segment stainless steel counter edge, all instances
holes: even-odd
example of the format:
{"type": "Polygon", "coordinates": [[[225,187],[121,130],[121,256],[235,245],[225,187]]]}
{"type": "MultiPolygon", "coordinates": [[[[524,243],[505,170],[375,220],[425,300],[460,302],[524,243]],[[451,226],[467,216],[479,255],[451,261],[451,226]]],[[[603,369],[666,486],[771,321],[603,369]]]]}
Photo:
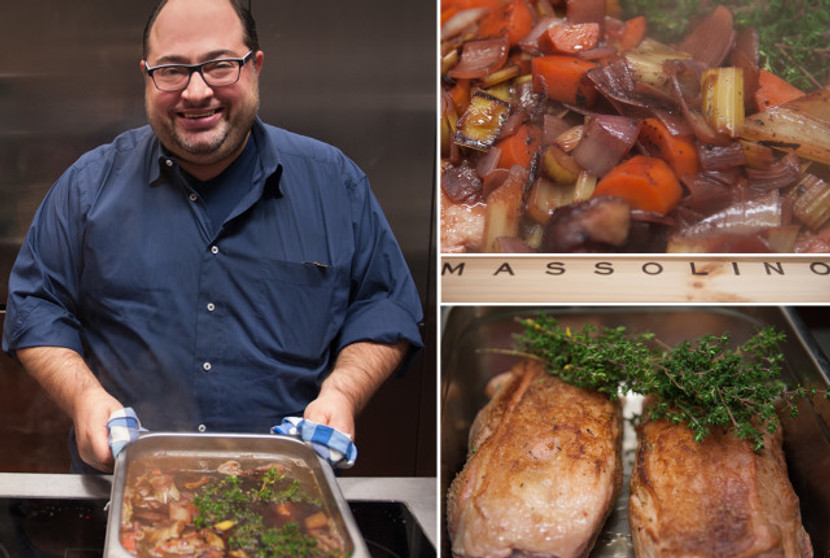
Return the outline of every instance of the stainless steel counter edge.
{"type": "MultiPolygon", "coordinates": [[[[336,479],[346,500],[363,501],[393,501],[405,503],[417,520],[432,544],[437,548],[437,482],[435,477],[344,477],[336,479]]],[[[86,499],[109,498],[111,493],[112,477],[107,475],[99,476],[89,475],[24,473],[0,473],[0,497],[25,498],[53,498],[86,499]]]]}

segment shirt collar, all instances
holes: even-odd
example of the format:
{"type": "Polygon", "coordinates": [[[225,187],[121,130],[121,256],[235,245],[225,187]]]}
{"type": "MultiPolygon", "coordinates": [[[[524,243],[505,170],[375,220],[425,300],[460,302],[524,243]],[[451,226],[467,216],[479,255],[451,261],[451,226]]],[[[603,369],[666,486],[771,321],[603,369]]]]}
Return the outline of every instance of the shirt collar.
{"type": "MultiPolygon", "coordinates": [[[[255,179],[261,176],[265,176],[263,196],[282,197],[282,191],[280,187],[280,180],[282,172],[282,166],[279,160],[279,156],[270,135],[266,131],[265,126],[258,116],[252,127],[252,134],[259,148],[260,170],[262,174],[255,173],[255,179]]],[[[150,161],[148,177],[151,185],[158,183],[163,174],[176,168],[176,163],[172,156],[168,154],[157,137],[153,135],[153,146],[150,151],[150,161]]]]}

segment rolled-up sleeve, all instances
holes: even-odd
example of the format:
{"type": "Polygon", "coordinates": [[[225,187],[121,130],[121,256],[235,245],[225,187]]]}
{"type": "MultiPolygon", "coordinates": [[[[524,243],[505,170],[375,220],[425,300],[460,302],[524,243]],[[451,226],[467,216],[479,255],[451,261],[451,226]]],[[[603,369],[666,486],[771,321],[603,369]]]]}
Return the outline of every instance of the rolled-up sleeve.
{"type": "Polygon", "coordinates": [[[357,249],[354,254],[351,278],[350,300],[337,349],[358,341],[371,341],[390,344],[405,340],[414,348],[422,348],[420,325],[423,315],[420,299],[410,271],[389,225],[363,173],[352,174],[351,195],[353,227],[357,249]]]}
{"type": "Polygon", "coordinates": [[[83,201],[79,190],[72,187],[75,181],[87,179],[88,169],[75,167],[69,170],[53,185],[36,213],[9,277],[9,296],[7,301],[3,335],[3,350],[12,355],[19,349],[38,346],[55,346],[69,348],[83,354],[83,347],[80,322],[76,314],[79,270],[81,266],[82,219],[69,217],[83,215],[83,201]]]}

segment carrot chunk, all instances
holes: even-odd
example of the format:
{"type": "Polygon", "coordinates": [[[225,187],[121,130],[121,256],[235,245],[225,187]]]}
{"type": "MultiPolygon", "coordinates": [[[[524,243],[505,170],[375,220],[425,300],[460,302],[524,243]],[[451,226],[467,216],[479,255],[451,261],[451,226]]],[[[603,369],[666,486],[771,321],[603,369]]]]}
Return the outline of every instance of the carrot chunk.
{"type": "Polygon", "coordinates": [[[766,70],[761,69],[758,76],[759,84],[754,96],[757,108],[759,111],[788,102],[804,95],[803,92],[783,79],[766,70]]]}
{"type": "Polygon", "coordinates": [[[577,23],[579,24],[561,25],[556,25],[548,29],[545,35],[548,43],[550,52],[562,54],[576,54],[582,51],[590,50],[596,46],[600,36],[600,28],[598,23],[577,23]]]}
{"type": "Polygon", "coordinates": [[[531,63],[533,87],[536,92],[542,93],[555,100],[566,103],[588,105],[592,104],[597,93],[586,75],[588,71],[596,67],[595,63],[571,56],[559,55],[551,55],[534,58],[531,63]]]}
{"type": "Polygon", "coordinates": [[[642,121],[638,138],[650,155],[662,159],[668,163],[677,177],[696,174],[700,171],[700,165],[699,156],[693,138],[671,134],[667,127],[657,118],[650,117],[642,121]]]}
{"type": "Polygon", "coordinates": [[[621,163],[610,171],[598,182],[594,196],[608,195],[623,199],[634,209],[658,213],[664,215],[673,209],[679,201],[682,195],[682,188],[668,164],[661,159],[646,156],[638,155],[621,163]]]}
{"type": "Polygon", "coordinates": [[[620,47],[624,50],[628,50],[635,47],[640,44],[646,33],[647,21],[645,16],[637,16],[626,21],[620,39],[620,47]]]}
{"type": "Polygon", "coordinates": [[[481,38],[504,37],[508,38],[509,44],[514,47],[530,32],[534,20],[533,15],[525,0],[509,0],[494,6],[479,22],[478,34],[481,38]]]}
{"type": "Polygon", "coordinates": [[[501,153],[498,165],[501,168],[510,168],[515,165],[526,168],[530,168],[530,162],[538,147],[541,133],[538,128],[528,125],[523,125],[513,134],[499,141],[496,145],[501,149],[501,153]]]}

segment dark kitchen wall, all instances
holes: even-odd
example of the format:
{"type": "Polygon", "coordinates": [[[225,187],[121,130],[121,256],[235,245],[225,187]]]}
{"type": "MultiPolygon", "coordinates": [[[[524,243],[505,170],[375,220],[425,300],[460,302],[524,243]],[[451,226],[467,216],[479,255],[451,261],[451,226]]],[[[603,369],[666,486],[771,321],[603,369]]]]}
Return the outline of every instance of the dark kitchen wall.
{"type": "MultiPolygon", "coordinates": [[[[424,332],[428,346],[407,376],[389,381],[358,421],[360,460],[351,475],[435,475],[435,307],[433,209],[434,202],[435,4],[425,1],[390,5],[379,0],[348,2],[329,0],[306,2],[251,0],[266,61],[261,77],[261,117],[267,122],[335,144],[364,169],[400,243],[416,281],[427,315],[424,332]]],[[[144,124],[143,78],[139,68],[142,30],[153,2],[148,0],[0,0],[0,157],[0,301],[6,301],[8,272],[38,203],[59,174],[83,152],[110,140],[122,130],[144,124]]],[[[14,379],[20,372],[12,361],[2,359],[2,397],[41,401],[29,381],[14,379]]],[[[13,421],[23,436],[38,425],[20,425],[20,410],[13,421]]],[[[3,414],[10,407],[0,402],[0,425],[7,421],[3,414]]]]}

